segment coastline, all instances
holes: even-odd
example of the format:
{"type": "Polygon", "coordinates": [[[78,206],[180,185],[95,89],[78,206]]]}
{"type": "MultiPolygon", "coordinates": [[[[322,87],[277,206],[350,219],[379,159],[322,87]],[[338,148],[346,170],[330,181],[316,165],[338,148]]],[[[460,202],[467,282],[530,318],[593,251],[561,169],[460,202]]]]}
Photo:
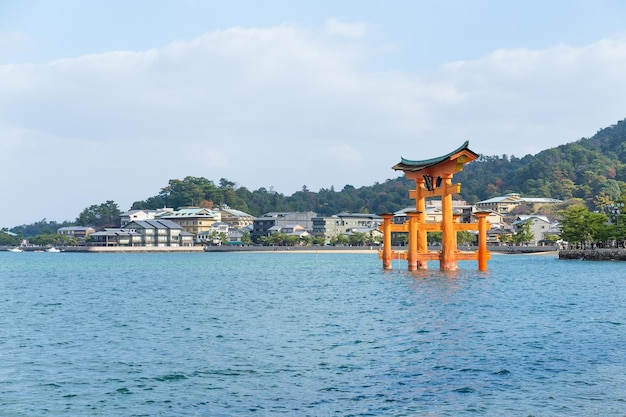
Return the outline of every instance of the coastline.
{"type": "MultiPolygon", "coordinates": [[[[382,247],[376,246],[357,247],[345,246],[306,246],[302,247],[296,246],[218,246],[164,247],[119,247],[77,246],[60,248],[62,252],[79,253],[236,253],[240,252],[253,253],[271,253],[290,254],[294,253],[337,254],[373,254],[377,256],[382,247]]],[[[560,255],[561,251],[554,247],[517,247],[496,246],[487,248],[492,255],[560,255]]],[[[26,247],[24,252],[42,252],[44,248],[26,247]]],[[[476,251],[478,247],[460,247],[459,251],[476,251]]],[[[407,251],[407,246],[399,247],[393,246],[392,251],[407,251]]],[[[440,251],[440,246],[431,246],[428,251],[440,251]]],[[[579,255],[576,259],[580,259],[579,255]]]]}

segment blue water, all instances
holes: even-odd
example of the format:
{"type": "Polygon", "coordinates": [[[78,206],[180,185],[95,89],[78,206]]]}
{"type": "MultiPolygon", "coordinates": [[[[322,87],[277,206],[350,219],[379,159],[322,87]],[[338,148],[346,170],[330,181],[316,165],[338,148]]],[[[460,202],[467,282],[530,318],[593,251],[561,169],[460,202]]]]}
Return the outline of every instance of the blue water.
{"type": "Polygon", "coordinates": [[[239,416],[243,415],[336,416],[626,416],[626,264],[615,262],[558,261],[554,255],[494,255],[487,272],[476,272],[476,262],[460,262],[461,271],[442,273],[435,262],[428,271],[406,272],[406,263],[394,261],[393,270],[384,271],[375,254],[197,253],[191,254],[57,254],[0,252],[0,416],[239,416]]]}

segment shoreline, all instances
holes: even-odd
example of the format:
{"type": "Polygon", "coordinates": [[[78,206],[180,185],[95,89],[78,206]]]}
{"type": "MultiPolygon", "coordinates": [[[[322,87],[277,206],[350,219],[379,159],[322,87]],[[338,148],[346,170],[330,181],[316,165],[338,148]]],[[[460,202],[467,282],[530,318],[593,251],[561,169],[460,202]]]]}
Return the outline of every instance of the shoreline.
{"type": "MultiPolygon", "coordinates": [[[[340,247],[332,246],[306,247],[278,246],[273,247],[269,246],[213,246],[205,247],[201,246],[183,247],[115,247],[81,246],[60,248],[62,252],[77,253],[242,253],[274,253],[289,254],[293,253],[366,254],[372,254],[377,255],[382,248],[378,246],[355,247],[345,246],[340,247]]],[[[554,247],[511,247],[499,246],[487,248],[489,252],[494,255],[559,255],[561,251],[554,247]]],[[[460,247],[459,252],[475,252],[478,247],[460,247]]],[[[25,252],[42,252],[42,248],[29,248],[23,248],[25,252]]],[[[407,251],[407,246],[392,247],[392,251],[407,251]]],[[[441,246],[431,246],[428,250],[436,252],[440,250],[441,246]]]]}

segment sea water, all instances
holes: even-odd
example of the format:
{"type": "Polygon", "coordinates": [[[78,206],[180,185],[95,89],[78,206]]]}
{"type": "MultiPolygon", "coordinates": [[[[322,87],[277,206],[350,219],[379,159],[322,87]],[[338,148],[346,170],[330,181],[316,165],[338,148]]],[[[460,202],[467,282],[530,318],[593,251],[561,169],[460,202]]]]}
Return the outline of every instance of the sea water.
{"type": "Polygon", "coordinates": [[[394,261],[392,270],[384,270],[375,254],[303,253],[269,253],[107,254],[0,252],[0,416],[416,416],[626,416],[626,264],[615,262],[561,261],[554,255],[494,255],[487,272],[478,272],[476,262],[461,262],[458,272],[440,272],[435,261],[427,271],[406,272],[406,263],[394,261]]]}

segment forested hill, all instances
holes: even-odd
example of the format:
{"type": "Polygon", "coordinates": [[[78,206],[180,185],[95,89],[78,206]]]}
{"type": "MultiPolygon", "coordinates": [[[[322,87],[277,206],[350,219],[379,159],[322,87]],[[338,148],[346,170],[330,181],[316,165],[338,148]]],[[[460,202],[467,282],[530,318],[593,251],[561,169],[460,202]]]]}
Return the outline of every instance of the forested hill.
{"type": "Polygon", "coordinates": [[[512,192],[516,192],[528,197],[550,197],[565,200],[571,198],[581,198],[590,203],[599,196],[604,195],[614,201],[619,199],[626,180],[626,119],[610,127],[598,131],[593,137],[580,140],[543,151],[535,155],[528,155],[521,158],[502,156],[484,156],[466,166],[463,172],[455,175],[455,179],[462,183],[461,194],[464,199],[472,203],[512,192]]]}
{"type": "MultiPolygon", "coordinates": [[[[550,197],[565,200],[572,198],[581,198],[591,203],[603,195],[614,201],[619,199],[626,180],[626,119],[613,126],[600,130],[596,135],[520,158],[512,156],[482,156],[477,160],[465,166],[463,171],[455,175],[455,182],[461,182],[461,198],[471,203],[513,192],[519,193],[527,197],[550,197]]],[[[253,191],[222,178],[218,184],[202,177],[187,177],[182,180],[173,180],[157,195],[133,204],[133,209],[153,209],[163,207],[197,206],[214,207],[223,204],[256,216],[273,211],[313,211],[326,217],[341,212],[383,213],[396,211],[412,205],[407,192],[416,186],[402,175],[395,179],[358,188],[347,185],[337,192],[333,187],[315,192],[308,190],[304,185],[302,190],[288,196],[263,188],[253,191]]]]}

